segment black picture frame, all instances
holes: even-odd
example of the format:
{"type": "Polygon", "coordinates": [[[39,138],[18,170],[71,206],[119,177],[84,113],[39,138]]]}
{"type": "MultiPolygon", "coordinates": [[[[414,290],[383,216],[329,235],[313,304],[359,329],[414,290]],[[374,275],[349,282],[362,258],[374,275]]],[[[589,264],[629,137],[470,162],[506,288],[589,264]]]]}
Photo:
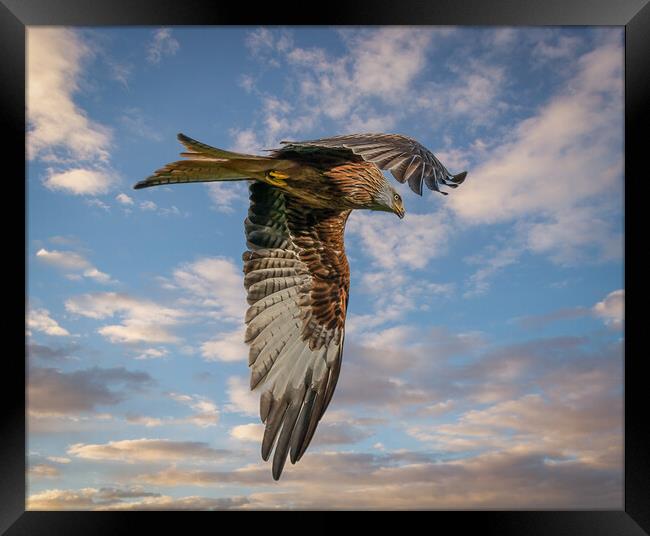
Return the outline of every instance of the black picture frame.
{"type": "MultiPolygon", "coordinates": [[[[501,534],[633,535],[650,534],[650,473],[647,417],[643,414],[645,378],[641,371],[645,355],[640,352],[639,319],[632,311],[632,304],[642,300],[637,297],[645,262],[640,258],[630,261],[643,231],[638,203],[642,203],[641,184],[648,174],[645,169],[647,126],[650,122],[650,0],[442,0],[425,2],[416,0],[366,0],[353,3],[338,0],[312,5],[312,10],[304,3],[221,3],[199,0],[156,1],[152,0],[0,0],[0,91],[2,95],[3,158],[5,174],[2,180],[5,189],[4,234],[14,256],[7,255],[5,290],[16,288],[21,277],[25,283],[25,292],[15,299],[17,311],[25,311],[27,261],[25,236],[15,231],[18,219],[6,208],[26,204],[26,187],[17,177],[25,175],[25,27],[35,25],[103,26],[124,25],[278,25],[403,24],[536,26],[543,25],[604,25],[625,27],[625,281],[626,292],[625,383],[625,498],[623,510],[601,511],[537,511],[427,512],[435,516],[428,530],[450,522],[461,533],[469,528],[501,534]]],[[[0,448],[0,534],[111,534],[151,531],[152,514],[117,512],[25,512],[25,392],[20,378],[26,378],[26,369],[12,352],[5,351],[0,448]]],[[[24,324],[6,324],[5,335],[12,343],[5,348],[24,347],[24,324]]],[[[11,309],[13,319],[21,317],[11,309]]]]}

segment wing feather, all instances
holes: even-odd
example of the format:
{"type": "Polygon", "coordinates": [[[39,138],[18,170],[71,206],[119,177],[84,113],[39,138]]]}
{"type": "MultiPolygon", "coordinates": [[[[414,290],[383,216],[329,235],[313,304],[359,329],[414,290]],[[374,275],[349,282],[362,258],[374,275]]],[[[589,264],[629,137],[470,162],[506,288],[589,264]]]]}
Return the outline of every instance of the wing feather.
{"type": "Polygon", "coordinates": [[[465,180],[466,172],[452,175],[434,154],[414,139],[407,136],[396,134],[373,134],[369,133],[345,135],[297,142],[280,142],[293,150],[302,147],[320,147],[332,149],[348,149],[350,154],[361,156],[364,160],[373,162],[381,169],[388,170],[401,183],[408,182],[410,189],[422,196],[422,186],[423,182],[430,189],[446,195],[439,187],[443,185],[455,188],[465,180]],[[409,164],[405,164],[405,159],[410,159],[409,164]]]}
{"type": "Polygon", "coordinates": [[[311,441],[320,420],[333,395],[340,368],[349,282],[349,268],[343,250],[343,229],[349,212],[307,208],[297,203],[278,189],[264,183],[254,183],[250,185],[251,206],[245,224],[248,251],[243,255],[248,304],[246,341],[249,345],[249,365],[251,369],[251,388],[260,390],[260,417],[265,426],[261,452],[263,459],[267,460],[274,449],[272,471],[274,479],[280,479],[288,454],[293,464],[300,459],[311,441]]]}

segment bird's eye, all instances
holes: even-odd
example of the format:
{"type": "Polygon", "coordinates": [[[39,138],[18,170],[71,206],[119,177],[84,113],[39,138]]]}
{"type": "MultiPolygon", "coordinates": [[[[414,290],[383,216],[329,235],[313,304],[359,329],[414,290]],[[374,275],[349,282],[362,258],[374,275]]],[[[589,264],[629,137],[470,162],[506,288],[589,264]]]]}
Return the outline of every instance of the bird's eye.
{"type": "Polygon", "coordinates": [[[399,194],[395,193],[394,196],[394,200],[399,201],[400,201],[400,197],[399,194]]]}

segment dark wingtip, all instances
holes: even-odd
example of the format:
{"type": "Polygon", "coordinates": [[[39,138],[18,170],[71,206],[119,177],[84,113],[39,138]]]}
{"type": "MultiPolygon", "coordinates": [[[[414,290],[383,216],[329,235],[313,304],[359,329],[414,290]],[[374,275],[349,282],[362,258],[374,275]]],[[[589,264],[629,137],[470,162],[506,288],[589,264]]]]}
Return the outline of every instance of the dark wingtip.
{"type": "Polygon", "coordinates": [[[137,182],[133,187],[133,189],[137,190],[140,189],[145,188],[148,186],[147,181],[147,179],[137,182]]]}
{"type": "Polygon", "coordinates": [[[274,461],[272,469],[272,475],[274,480],[277,481],[279,480],[282,474],[284,467],[286,459],[280,461],[276,461],[274,456],[274,461]]]}
{"type": "Polygon", "coordinates": [[[461,184],[465,179],[467,175],[467,171],[463,171],[463,172],[453,176],[453,182],[457,184],[461,184]]]}

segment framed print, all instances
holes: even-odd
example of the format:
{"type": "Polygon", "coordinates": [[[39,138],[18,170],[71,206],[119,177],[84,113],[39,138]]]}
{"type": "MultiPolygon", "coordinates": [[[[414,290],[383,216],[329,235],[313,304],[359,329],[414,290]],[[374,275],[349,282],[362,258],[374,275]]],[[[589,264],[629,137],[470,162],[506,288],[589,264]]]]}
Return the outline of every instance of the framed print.
{"type": "Polygon", "coordinates": [[[298,18],[289,5],[255,12],[206,3],[100,2],[3,2],[3,96],[8,138],[5,153],[25,182],[7,181],[25,208],[25,234],[9,233],[24,253],[24,327],[7,330],[13,340],[25,333],[25,367],[6,375],[25,379],[25,391],[5,396],[2,528],[7,534],[137,530],[128,511],[423,511],[456,524],[515,534],[643,534],[648,532],[647,426],[639,411],[643,391],[633,302],[639,262],[626,262],[638,238],[643,129],[647,122],[650,9],[645,1],[552,3],[477,1],[327,6],[327,12],[298,18]]]}

